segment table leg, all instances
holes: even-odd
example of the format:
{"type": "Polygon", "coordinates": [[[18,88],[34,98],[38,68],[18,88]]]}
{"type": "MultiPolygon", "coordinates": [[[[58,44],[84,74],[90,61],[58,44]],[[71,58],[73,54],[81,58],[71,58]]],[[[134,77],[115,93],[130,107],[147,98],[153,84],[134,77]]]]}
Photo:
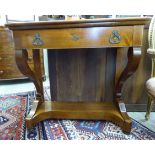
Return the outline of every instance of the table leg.
{"type": "Polygon", "coordinates": [[[41,63],[40,54],[40,50],[38,49],[33,49],[33,55],[34,69],[34,73],[36,77],[35,77],[39,86],[39,89],[37,91],[37,96],[40,100],[44,101],[44,94],[43,87],[43,83],[42,78],[43,80],[42,76],[41,63]]]}
{"type": "Polygon", "coordinates": [[[122,98],[122,88],[125,82],[129,77],[133,75],[133,74],[136,70],[140,61],[141,55],[141,50],[140,48],[136,48],[130,47],[128,50],[128,60],[127,64],[125,68],[122,72],[116,84],[115,91],[115,103],[116,103],[119,110],[121,114],[124,119],[123,131],[128,132],[130,132],[132,123],[131,119],[128,115],[126,111],[125,104],[122,98]]]}
{"type": "Polygon", "coordinates": [[[154,100],[149,96],[148,98],[147,109],[145,117],[146,120],[149,120],[151,110],[152,110],[154,102],[154,100]]]}
{"type": "Polygon", "coordinates": [[[34,115],[37,109],[38,105],[42,103],[44,100],[43,88],[42,77],[41,71],[40,54],[40,50],[38,49],[34,49],[33,52],[34,68],[34,70],[31,69],[28,64],[28,51],[25,49],[21,49],[23,50],[16,50],[16,54],[15,55],[16,59],[16,63],[18,67],[21,72],[21,73],[30,78],[33,82],[36,88],[37,93],[36,94],[36,99],[33,103],[30,111],[26,119],[27,120],[31,120],[34,115]]]}

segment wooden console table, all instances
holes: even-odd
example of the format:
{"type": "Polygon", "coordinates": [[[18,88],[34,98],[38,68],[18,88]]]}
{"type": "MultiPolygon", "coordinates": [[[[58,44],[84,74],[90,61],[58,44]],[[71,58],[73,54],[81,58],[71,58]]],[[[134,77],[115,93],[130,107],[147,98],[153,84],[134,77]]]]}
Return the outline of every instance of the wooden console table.
{"type": "Polygon", "coordinates": [[[56,119],[79,119],[102,120],[107,120],[111,121],[115,123],[121,127],[123,131],[127,132],[131,131],[132,120],[128,116],[126,111],[125,104],[123,101],[121,92],[124,83],[136,70],[140,61],[141,54],[141,50],[143,34],[144,25],[151,20],[148,18],[127,18],[125,19],[111,19],[68,21],[37,22],[29,23],[19,23],[5,24],[9,29],[13,31],[13,35],[15,44],[16,52],[16,62],[21,72],[32,80],[35,86],[37,91],[37,95],[36,99],[33,104],[30,112],[26,118],[26,123],[28,128],[30,128],[39,122],[43,120],[51,118],[56,119]],[[41,71],[40,50],[44,48],[51,49],[73,49],[72,52],[74,52],[74,49],[81,48],[118,48],[128,47],[128,61],[126,67],[120,75],[117,81],[115,81],[115,87],[114,102],[94,102],[90,101],[89,104],[84,102],[72,102],[44,101],[43,86],[41,71]],[[32,71],[28,64],[28,56],[29,54],[28,49],[33,49],[34,71],[32,71]]]}

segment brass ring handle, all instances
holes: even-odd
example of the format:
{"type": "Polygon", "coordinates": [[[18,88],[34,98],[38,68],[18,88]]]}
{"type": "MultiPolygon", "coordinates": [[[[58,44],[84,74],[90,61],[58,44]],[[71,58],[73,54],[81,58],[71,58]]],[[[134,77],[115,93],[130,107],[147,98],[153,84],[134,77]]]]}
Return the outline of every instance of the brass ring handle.
{"type": "Polygon", "coordinates": [[[119,31],[115,30],[113,30],[111,36],[110,34],[109,43],[113,44],[117,44],[120,43],[121,39],[121,37],[119,33],[119,31]]]}
{"type": "Polygon", "coordinates": [[[36,33],[33,38],[32,43],[32,45],[37,46],[42,46],[44,43],[42,39],[40,34],[38,33],[36,33]]]}

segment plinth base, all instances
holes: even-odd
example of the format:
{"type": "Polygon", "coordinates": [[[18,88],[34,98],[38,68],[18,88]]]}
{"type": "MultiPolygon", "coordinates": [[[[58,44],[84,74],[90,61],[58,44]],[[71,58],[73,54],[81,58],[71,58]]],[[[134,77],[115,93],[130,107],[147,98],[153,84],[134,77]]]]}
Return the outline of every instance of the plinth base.
{"type": "Polygon", "coordinates": [[[131,120],[127,115],[127,113],[121,113],[118,108],[113,104],[115,103],[92,102],[93,103],[87,102],[51,102],[47,101],[49,102],[44,102],[38,106],[38,107],[35,113],[32,118],[28,117],[26,119],[26,124],[28,128],[30,128],[34,126],[41,121],[48,119],[68,119],[95,120],[105,120],[110,121],[116,124],[121,127],[124,132],[130,132],[131,130],[131,125],[132,121],[131,120]],[[125,117],[122,116],[127,116],[125,117]],[[124,119],[127,118],[126,120],[124,119]]]}

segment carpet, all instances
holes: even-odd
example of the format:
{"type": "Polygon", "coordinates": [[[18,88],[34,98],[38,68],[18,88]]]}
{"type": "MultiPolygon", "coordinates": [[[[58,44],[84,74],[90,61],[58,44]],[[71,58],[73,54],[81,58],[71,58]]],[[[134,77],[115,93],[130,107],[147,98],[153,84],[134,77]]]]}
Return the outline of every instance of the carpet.
{"type": "Polygon", "coordinates": [[[30,96],[33,95],[34,97],[34,92],[17,95],[1,96],[0,99],[0,140],[20,140],[25,138],[25,118],[27,110],[27,106],[29,105],[30,100],[30,96]]]}
{"type": "MultiPolygon", "coordinates": [[[[131,134],[124,134],[120,128],[116,125],[110,122],[106,121],[99,121],[77,120],[51,120],[53,119],[43,121],[39,123],[31,129],[26,129],[25,124],[25,117],[29,110],[29,107],[31,107],[31,104],[35,97],[35,92],[30,92],[26,94],[15,95],[9,96],[1,96],[0,99],[0,139],[3,140],[39,140],[155,140],[155,133],[139,123],[133,119],[131,134]]],[[[45,99],[48,101],[50,97],[49,92],[49,87],[45,91],[45,99]]]]}
{"type": "Polygon", "coordinates": [[[155,133],[144,127],[134,120],[133,121],[132,129],[130,134],[128,135],[123,133],[121,129],[117,126],[110,122],[104,121],[93,121],[73,120],[75,121],[67,120],[47,120],[43,122],[43,124],[44,138],[48,140],[51,139],[55,139],[74,140],[121,140],[142,140],[147,139],[151,140],[155,139],[155,133]]]}

